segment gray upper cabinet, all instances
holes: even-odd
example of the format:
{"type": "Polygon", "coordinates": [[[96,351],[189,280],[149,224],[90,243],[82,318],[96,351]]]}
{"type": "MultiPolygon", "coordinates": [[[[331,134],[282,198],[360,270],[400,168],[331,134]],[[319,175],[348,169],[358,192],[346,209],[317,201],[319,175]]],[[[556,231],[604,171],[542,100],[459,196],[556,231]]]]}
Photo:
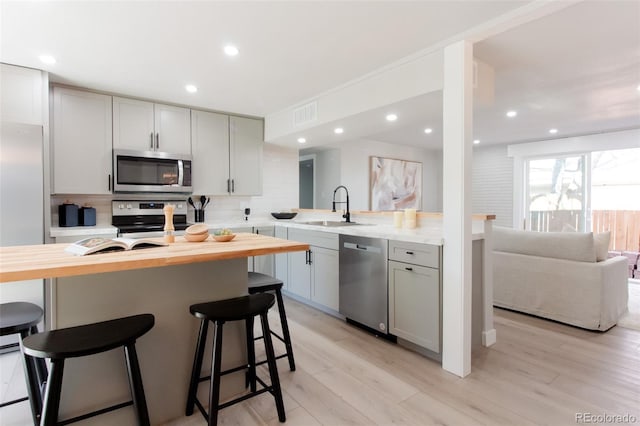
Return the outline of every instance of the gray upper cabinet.
{"type": "Polygon", "coordinates": [[[229,178],[229,115],[193,110],[191,114],[192,138],[192,151],[193,155],[192,172],[193,194],[219,195],[227,195],[227,182],[229,178]]]}
{"type": "Polygon", "coordinates": [[[186,108],[148,102],[129,98],[113,97],[113,149],[127,149],[141,151],[156,151],[177,154],[191,154],[191,141],[190,110],[186,108]]]}
{"type": "Polygon", "coordinates": [[[0,111],[3,122],[9,122],[26,124],[43,125],[43,82],[42,71],[5,64],[0,64],[0,85],[1,89],[0,104],[0,111]]]}
{"type": "Polygon", "coordinates": [[[111,194],[112,152],[112,96],[54,86],[53,90],[52,151],[52,194],[111,194]]]}
{"type": "Polygon", "coordinates": [[[193,180],[195,194],[218,195],[236,195],[241,196],[262,195],[263,120],[231,116],[203,111],[192,110],[192,120],[193,180]]]}
{"type": "Polygon", "coordinates": [[[263,147],[264,141],[262,120],[230,116],[229,121],[230,182],[230,194],[246,196],[251,195],[262,195],[263,147]]]}

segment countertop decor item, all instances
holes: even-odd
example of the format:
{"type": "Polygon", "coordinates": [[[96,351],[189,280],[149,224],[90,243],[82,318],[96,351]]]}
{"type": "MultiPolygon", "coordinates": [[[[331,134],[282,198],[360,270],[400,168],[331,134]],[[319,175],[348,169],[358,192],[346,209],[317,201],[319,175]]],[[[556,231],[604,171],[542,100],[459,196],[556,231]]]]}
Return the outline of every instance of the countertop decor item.
{"type": "Polygon", "coordinates": [[[279,219],[290,219],[294,218],[297,214],[296,212],[272,212],[271,214],[274,218],[279,219]]]}
{"type": "Polygon", "coordinates": [[[220,242],[226,242],[230,241],[234,239],[236,235],[234,234],[226,234],[224,235],[213,235],[214,240],[220,242]]]}
{"type": "Polygon", "coordinates": [[[204,232],[206,233],[196,234],[189,234],[185,233],[184,235],[184,239],[189,242],[202,242],[206,240],[209,236],[209,232],[204,232]]]}
{"type": "Polygon", "coordinates": [[[175,230],[173,222],[174,205],[170,204],[166,204],[163,209],[165,217],[164,234],[164,242],[171,243],[175,242],[175,236],[174,234],[175,230]]]}

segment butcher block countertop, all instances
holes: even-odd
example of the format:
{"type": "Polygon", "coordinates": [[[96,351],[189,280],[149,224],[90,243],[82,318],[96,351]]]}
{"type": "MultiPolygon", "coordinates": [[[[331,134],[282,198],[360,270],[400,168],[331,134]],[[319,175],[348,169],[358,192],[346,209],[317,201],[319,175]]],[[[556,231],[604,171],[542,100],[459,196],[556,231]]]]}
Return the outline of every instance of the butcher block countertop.
{"type": "Polygon", "coordinates": [[[182,237],[176,237],[176,242],[165,246],[155,247],[133,250],[99,253],[83,256],[75,256],[63,250],[70,244],[58,244],[0,247],[0,283],[5,282],[70,276],[167,266],[232,259],[252,256],[309,250],[308,244],[265,236],[260,234],[238,233],[231,242],[216,242],[210,238],[203,242],[188,242],[182,237]]]}

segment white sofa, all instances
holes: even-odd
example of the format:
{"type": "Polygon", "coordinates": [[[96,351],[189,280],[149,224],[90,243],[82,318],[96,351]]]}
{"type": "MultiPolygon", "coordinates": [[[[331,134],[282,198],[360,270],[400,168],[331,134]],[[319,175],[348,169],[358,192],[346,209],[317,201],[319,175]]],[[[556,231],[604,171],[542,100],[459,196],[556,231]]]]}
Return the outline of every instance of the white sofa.
{"type": "Polygon", "coordinates": [[[494,305],[550,319],[588,329],[605,331],[616,324],[620,316],[627,311],[628,295],[627,259],[621,256],[607,259],[607,250],[609,242],[609,233],[598,234],[567,232],[540,232],[522,231],[496,226],[493,229],[494,305]]]}

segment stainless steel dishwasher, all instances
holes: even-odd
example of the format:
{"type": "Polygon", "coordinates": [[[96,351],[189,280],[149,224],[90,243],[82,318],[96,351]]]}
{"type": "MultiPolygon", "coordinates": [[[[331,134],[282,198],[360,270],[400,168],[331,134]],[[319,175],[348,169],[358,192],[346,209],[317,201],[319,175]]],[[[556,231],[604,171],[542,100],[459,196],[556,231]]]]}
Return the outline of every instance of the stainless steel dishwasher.
{"type": "Polygon", "coordinates": [[[365,326],[375,333],[388,337],[388,297],[387,274],[387,259],[388,243],[386,239],[359,237],[340,234],[339,239],[339,312],[345,316],[349,322],[353,322],[365,326]]]}

